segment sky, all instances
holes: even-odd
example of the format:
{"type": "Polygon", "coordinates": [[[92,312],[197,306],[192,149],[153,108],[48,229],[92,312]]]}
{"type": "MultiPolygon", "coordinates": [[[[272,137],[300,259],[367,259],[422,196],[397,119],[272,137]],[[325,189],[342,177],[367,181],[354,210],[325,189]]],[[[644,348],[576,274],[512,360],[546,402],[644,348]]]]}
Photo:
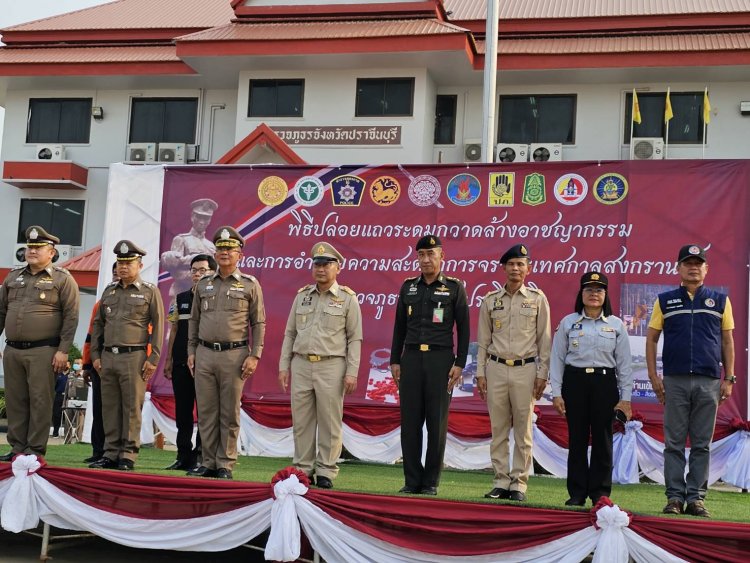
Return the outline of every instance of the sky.
{"type": "MultiPolygon", "coordinates": [[[[112,0],[0,0],[0,29],[27,22],[102,4],[108,3],[112,0]]],[[[4,109],[0,107],[0,132],[4,125],[4,109]]],[[[0,151],[1,149],[2,138],[0,135],[0,151]]]]}

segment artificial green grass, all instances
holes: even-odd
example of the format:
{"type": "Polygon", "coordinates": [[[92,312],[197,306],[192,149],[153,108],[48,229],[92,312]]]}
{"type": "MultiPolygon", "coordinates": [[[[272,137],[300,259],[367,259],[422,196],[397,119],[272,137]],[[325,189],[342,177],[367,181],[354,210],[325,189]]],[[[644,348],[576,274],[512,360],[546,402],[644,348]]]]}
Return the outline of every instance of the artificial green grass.
{"type": "MultiPolygon", "coordinates": [[[[354,460],[348,460],[340,464],[340,472],[335,482],[335,490],[378,494],[397,495],[398,490],[403,484],[402,466],[361,462],[354,460]]],[[[442,474],[438,499],[461,501],[520,505],[514,502],[485,499],[483,495],[492,488],[492,473],[487,471],[462,471],[446,469],[442,474]]],[[[651,483],[642,483],[631,485],[614,485],[611,499],[623,509],[635,514],[681,518],[694,518],[689,516],[665,516],[660,512],[666,502],[663,486],[651,483]]],[[[527,492],[527,500],[522,506],[574,510],[590,510],[590,505],[584,509],[565,507],[564,503],[568,496],[564,480],[547,476],[531,476],[527,492]]],[[[705,504],[715,520],[723,520],[750,523],[750,495],[737,492],[710,490],[705,504]]],[[[269,483],[277,471],[292,464],[290,458],[247,457],[241,455],[234,469],[235,480],[269,483]]],[[[175,458],[175,452],[151,448],[142,448],[135,469],[139,472],[180,477],[185,472],[164,470],[175,458]]],[[[86,467],[82,460],[92,454],[88,444],[49,446],[46,460],[51,465],[70,467],[86,467]]],[[[185,477],[186,483],[195,478],[185,477]]]]}

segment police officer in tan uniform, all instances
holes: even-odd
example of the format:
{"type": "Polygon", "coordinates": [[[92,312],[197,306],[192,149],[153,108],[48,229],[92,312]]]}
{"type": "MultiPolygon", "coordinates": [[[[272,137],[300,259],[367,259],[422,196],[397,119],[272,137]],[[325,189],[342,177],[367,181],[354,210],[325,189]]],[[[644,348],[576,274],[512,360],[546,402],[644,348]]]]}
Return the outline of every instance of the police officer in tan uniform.
{"type": "Polygon", "coordinates": [[[265,312],[260,284],[253,276],[240,272],[237,266],[242,255],[244,238],[230,225],[218,228],[213,238],[217,250],[215,255],[219,268],[217,272],[206,276],[197,283],[189,321],[188,346],[188,365],[194,375],[203,461],[201,466],[188,471],[188,475],[232,479],[232,471],[237,458],[237,442],[240,424],[240,407],[245,380],[254,373],[262,353],[265,330],[265,312]],[[253,337],[249,343],[249,331],[253,337]]]}
{"type": "Polygon", "coordinates": [[[291,369],[294,374],[291,385],[294,442],[295,446],[294,465],[305,472],[318,487],[329,489],[338,473],[337,461],[342,449],[343,397],[356,389],[362,338],[362,324],[360,307],[354,291],[336,282],[343,258],[331,244],[321,241],[312,247],[314,283],[300,289],[293,303],[288,319],[279,364],[279,382],[283,391],[287,391],[291,369]]]}
{"type": "Polygon", "coordinates": [[[48,233],[41,226],[31,226],[26,231],[27,247],[25,253],[27,266],[11,270],[0,288],[0,334],[5,330],[7,344],[3,359],[8,427],[7,439],[13,450],[0,458],[1,461],[9,461],[17,454],[45,455],[48,440],[54,397],[55,374],[65,370],[78,321],[79,307],[79,292],[77,284],[67,270],[52,265],[55,250],[54,245],[60,242],[58,238],[48,233]]]}
{"type": "Polygon", "coordinates": [[[548,302],[542,290],[525,286],[524,281],[529,271],[529,251],[527,245],[519,244],[509,249],[500,259],[506,275],[504,287],[486,294],[480,308],[477,337],[478,347],[477,372],[477,385],[481,397],[487,400],[492,429],[491,456],[495,475],[492,490],[485,494],[486,498],[525,501],[528,478],[532,460],[532,418],[534,401],[540,398],[547,383],[551,346],[550,314],[548,302]],[[513,467],[509,468],[509,434],[512,426],[514,435],[513,467]]]}
{"type": "Polygon", "coordinates": [[[156,285],[141,280],[142,258],[147,253],[129,240],[121,240],[115,246],[118,281],[110,284],[104,289],[98,313],[92,326],[91,357],[94,368],[100,373],[105,437],[104,456],[88,467],[132,470],[137,459],[140,445],[141,413],[145,395],[146,383],[158,366],[163,335],[164,309],[160,293],[156,285]],[[149,335],[149,324],[153,328],[149,335]]]}

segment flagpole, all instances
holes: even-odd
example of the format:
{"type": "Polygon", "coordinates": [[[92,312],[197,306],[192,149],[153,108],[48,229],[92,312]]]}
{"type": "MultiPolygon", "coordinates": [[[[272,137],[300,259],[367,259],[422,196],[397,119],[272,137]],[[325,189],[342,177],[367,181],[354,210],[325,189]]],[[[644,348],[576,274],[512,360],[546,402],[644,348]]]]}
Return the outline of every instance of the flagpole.
{"type": "Polygon", "coordinates": [[[633,138],[635,118],[635,108],[636,92],[634,87],[633,89],[633,94],[631,104],[630,134],[630,147],[629,151],[630,153],[630,160],[633,160],[634,156],[634,145],[633,138]]]}
{"type": "MultiPolygon", "coordinates": [[[[669,135],[669,127],[671,119],[666,119],[666,104],[665,106],[665,120],[666,128],[665,149],[664,156],[666,160],[668,157],[669,135]]],[[[670,92],[671,88],[668,87],[666,98],[667,103],[671,103],[670,100],[670,92]]]]}
{"type": "Polygon", "coordinates": [[[499,0],[488,0],[487,5],[487,11],[485,49],[483,96],[483,120],[482,143],[482,162],[489,163],[493,162],[493,150],[496,138],[495,131],[497,124],[495,109],[497,105],[496,86],[497,77],[499,10],[499,0]]]}
{"type": "MultiPolygon", "coordinates": [[[[705,159],[706,143],[706,138],[707,124],[705,118],[705,106],[703,110],[704,114],[703,125],[703,134],[702,155],[702,159],[705,159]]],[[[707,85],[704,89],[704,105],[707,98],[707,85]]]]}

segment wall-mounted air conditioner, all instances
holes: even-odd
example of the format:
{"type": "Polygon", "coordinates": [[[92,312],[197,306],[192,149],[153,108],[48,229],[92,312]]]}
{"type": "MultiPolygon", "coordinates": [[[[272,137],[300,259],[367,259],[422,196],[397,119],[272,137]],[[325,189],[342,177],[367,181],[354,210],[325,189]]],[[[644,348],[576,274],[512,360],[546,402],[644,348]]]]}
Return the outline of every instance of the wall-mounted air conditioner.
{"type": "Polygon", "coordinates": [[[632,152],[634,160],[659,160],[664,158],[664,142],[662,138],[640,138],[636,137],[632,139],[633,148],[632,152]]]}
{"type": "Polygon", "coordinates": [[[558,161],[562,160],[562,143],[534,143],[529,145],[529,160],[533,162],[558,161]]]}
{"type": "Polygon", "coordinates": [[[158,150],[158,162],[175,163],[186,163],[186,145],[183,143],[159,143],[158,150]]]}
{"type": "Polygon", "coordinates": [[[157,154],[157,143],[130,143],[127,147],[127,161],[134,162],[155,162],[157,154]]]}
{"type": "Polygon", "coordinates": [[[61,264],[69,260],[73,257],[73,247],[70,245],[56,245],[55,248],[56,252],[53,257],[52,262],[57,264],[61,264]]]}
{"type": "Polygon", "coordinates": [[[14,246],[12,262],[14,267],[22,266],[26,264],[25,253],[26,243],[19,243],[14,246]]]}
{"type": "Polygon", "coordinates": [[[464,139],[464,162],[477,162],[481,160],[482,154],[482,143],[481,139],[464,139]]]}
{"type": "Polygon", "coordinates": [[[65,159],[65,148],[63,145],[41,144],[36,146],[36,159],[41,160],[50,160],[59,161],[65,159]]]}
{"type": "Polygon", "coordinates": [[[528,162],[528,154],[529,146],[526,144],[513,144],[501,143],[496,146],[496,162],[505,162],[509,163],[516,162],[528,162]]]}

